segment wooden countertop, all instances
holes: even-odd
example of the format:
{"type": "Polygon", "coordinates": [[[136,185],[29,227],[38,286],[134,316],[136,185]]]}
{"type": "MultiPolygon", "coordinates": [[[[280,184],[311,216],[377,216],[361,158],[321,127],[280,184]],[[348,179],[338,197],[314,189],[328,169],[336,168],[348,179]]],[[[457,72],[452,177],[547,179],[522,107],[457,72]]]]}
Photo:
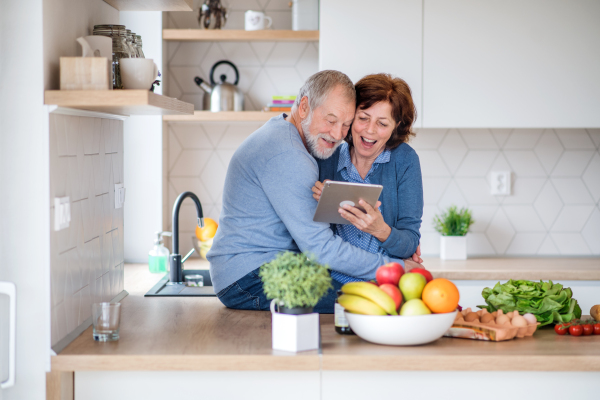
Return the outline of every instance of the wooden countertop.
{"type": "Polygon", "coordinates": [[[125,268],[125,288],[131,294],[122,300],[121,338],[118,342],[102,343],[93,341],[91,326],[52,359],[52,371],[115,370],[374,370],[551,370],[600,371],[600,336],[575,337],[555,335],[552,329],[541,330],[532,337],[497,343],[458,339],[443,338],[429,345],[409,347],[380,346],[368,343],[355,336],[344,336],[335,334],[332,315],[320,315],[322,349],[296,354],[271,350],[271,317],[269,312],[240,311],[227,309],[215,298],[144,298],[143,295],[160,277],[148,273],[146,264],[128,264],[125,268]]]}

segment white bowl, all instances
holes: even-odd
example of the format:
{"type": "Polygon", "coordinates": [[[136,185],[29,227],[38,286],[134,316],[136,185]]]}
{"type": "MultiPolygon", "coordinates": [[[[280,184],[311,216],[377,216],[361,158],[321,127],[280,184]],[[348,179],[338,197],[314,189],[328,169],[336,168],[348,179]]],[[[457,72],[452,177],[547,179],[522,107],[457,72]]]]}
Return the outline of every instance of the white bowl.
{"type": "Polygon", "coordinates": [[[432,342],[440,338],[453,324],[457,311],[449,313],[435,314],[412,316],[377,316],[356,314],[345,312],[348,321],[351,328],[358,336],[367,341],[378,344],[389,345],[418,345],[432,342]]]}

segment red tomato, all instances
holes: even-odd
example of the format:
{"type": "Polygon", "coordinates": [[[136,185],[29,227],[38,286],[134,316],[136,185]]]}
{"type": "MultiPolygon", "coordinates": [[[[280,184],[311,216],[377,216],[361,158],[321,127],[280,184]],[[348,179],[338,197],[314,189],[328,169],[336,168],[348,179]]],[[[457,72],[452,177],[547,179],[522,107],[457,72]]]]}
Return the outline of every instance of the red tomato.
{"type": "Polygon", "coordinates": [[[594,331],[593,325],[591,324],[584,324],[583,326],[582,324],[583,330],[583,335],[592,335],[594,331]]]}
{"type": "Polygon", "coordinates": [[[569,333],[573,336],[581,336],[583,333],[583,326],[581,325],[571,325],[568,330],[569,330],[569,333]]]}
{"type": "Polygon", "coordinates": [[[594,334],[596,335],[600,335],[600,323],[597,323],[593,325],[594,329],[594,334]]]}
{"type": "Polygon", "coordinates": [[[554,331],[559,335],[566,335],[569,331],[569,324],[565,323],[566,324],[556,324],[554,327],[554,331]]]}

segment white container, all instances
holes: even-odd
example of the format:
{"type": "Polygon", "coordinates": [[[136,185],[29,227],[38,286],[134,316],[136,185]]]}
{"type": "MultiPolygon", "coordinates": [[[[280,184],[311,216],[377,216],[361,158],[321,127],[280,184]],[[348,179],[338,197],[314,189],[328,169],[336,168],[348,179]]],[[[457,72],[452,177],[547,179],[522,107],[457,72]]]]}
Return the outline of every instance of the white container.
{"type": "Polygon", "coordinates": [[[319,0],[292,0],[292,30],[296,31],[303,30],[319,30],[319,0]]]}
{"type": "Polygon", "coordinates": [[[276,312],[275,308],[276,300],[271,301],[272,323],[272,348],[275,350],[280,350],[292,352],[298,352],[318,349],[319,343],[319,314],[315,313],[298,315],[292,315],[276,312]]]}
{"type": "Polygon", "coordinates": [[[467,248],[466,235],[464,236],[441,236],[440,255],[441,260],[467,260],[467,248]]]}
{"type": "Polygon", "coordinates": [[[150,90],[151,87],[158,74],[158,67],[152,59],[138,58],[123,58],[119,60],[122,83],[125,89],[150,90]]]}
{"type": "Polygon", "coordinates": [[[245,14],[245,31],[251,31],[269,29],[272,25],[272,18],[265,15],[263,12],[248,10],[245,14]],[[265,21],[268,21],[268,25],[265,24],[265,21]]]}

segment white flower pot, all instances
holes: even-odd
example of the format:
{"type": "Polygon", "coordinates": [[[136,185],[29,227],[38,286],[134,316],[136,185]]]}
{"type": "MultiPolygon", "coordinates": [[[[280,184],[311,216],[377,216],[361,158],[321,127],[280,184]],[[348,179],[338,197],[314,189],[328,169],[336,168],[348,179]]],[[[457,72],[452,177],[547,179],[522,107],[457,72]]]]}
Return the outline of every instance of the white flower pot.
{"type": "Polygon", "coordinates": [[[272,348],[276,350],[280,350],[292,352],[298,352],[318,349],[319,343],[319,314],[317,313],[294,315],[280,313],[275,310],[276,299],[271,302],[272,322],[272,348]]]}
{"type": "Polygon", "coordinates": [[[464,236],[441,236],[440,258],[443,260],[467,260],[467,248],[466,235],[464,236]]]}

